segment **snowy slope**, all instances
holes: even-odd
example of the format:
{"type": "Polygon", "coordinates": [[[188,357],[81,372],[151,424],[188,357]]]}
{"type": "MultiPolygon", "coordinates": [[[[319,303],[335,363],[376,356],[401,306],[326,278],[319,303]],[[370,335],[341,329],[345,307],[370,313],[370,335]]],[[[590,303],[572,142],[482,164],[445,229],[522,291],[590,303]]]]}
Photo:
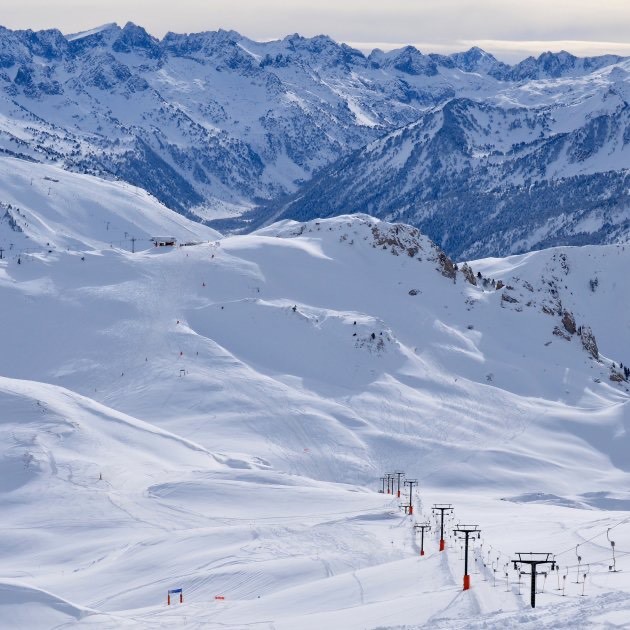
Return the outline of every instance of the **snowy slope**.
{"type": "Polygon", "coordinates": [[[91,176],[69,173],[57,167],[29,162],[12,158],[0,157],[0,245],[10,257],[16,258],[21,254],[40,254],[67,249],[78,250],[112,247],[127,249],[147,249],[151,244],[150,239],[155,236],[171,236],[183,242],[215,239],[219,235],[216,231],[194,222],[168,209],[145,191],[123,182],[110,182],[91,176]]]}
{"type": "MultiPolygon", "coordinates": [[[[546,290],[554,293],[557,302],[573,313],[577,321],[606,323],[597,327],[596,335],[599,344],[609,349],[608,354],[619,363],[630,365],[630,318],[624,305],[630,286],[622,270],[627,265],[628,245],[555,248],[502,259],[486,259],[470,262],[472,266],[484,275],[503,278],[507,284],[522,284],[523,279],[528,279],[535,293],[546,290]]],[[[532,293],[526,289],[525,294],[532,293]]]]}
{"type": "MultiPolygon", "coordinates": [[[[544,252],[530,257],[480,261],[458,268],[416,228],[388,224],[362,214],[302,223],[284,221],[245,236],[222,237],[172,212],[129,187],[35,165],[33,187],[19,163],[3,183],[12,205],[28,216],[22,235],[43,246],[45,238],[56,238],[55,249],[0,260],[0,321],[3,484],[0,493],[6,527],[0,562],[0,607],[9,627],[243,627],[260,624],[277,628],[496,627],[563,622],[566,627],[599,627],[625,619],[630,611],[630,583],[622,574],[608,574],[609,550],[604,531],[630,514],[627,485],[628,381],[610,380],[630,350],[619,296],[628,293],[628,250],[621,246],[544,252]],[[495,569],[523,546],[556,552],[563,568],[572,567],[574,545],[594,538],[580,550],[591,566],[584,600],[579,585],[568,585],[565,601],[547,589],[536,612],[529,614],[515,584],[493,586],[495,569]],[[482,526],[472,591],[462,594],[458,545],[449,538],[449,552],[438,555],[433,532],[427,540],[428,555],[420,560],[411,523],[427,514],[432,501],[453,501],[457,519],[482,526]],[[102,223],[131,225],[143,237],[158,229],[201,244],[167,250],[111,247],[102,223]],[[414,517],[404,516],[393,498],[376,492],[381,474],[399,468],[421,483],[414,517]],[[570,310],[581,329],[591,328],[599,347],[596,359],[584,348],[585,334],[570,333],[562,320],[570,310]],[[184,587],[184,605],[166,607],[166,589],[184,587]],[[594,293],[587,280],[599,277],[594,293]]],[[[614,529],[620,552],[630,546],[630,526],[614,529]]]]}

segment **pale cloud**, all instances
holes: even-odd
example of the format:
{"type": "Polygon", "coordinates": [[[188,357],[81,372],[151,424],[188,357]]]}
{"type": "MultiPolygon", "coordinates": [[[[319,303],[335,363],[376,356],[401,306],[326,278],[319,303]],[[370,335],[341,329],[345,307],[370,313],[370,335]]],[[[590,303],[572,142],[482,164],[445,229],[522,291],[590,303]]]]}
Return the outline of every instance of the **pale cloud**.
{"type": "Polygon", "coordinates": [[[339,41],[350,42],[364,50],[376,47],[387,49],[413,44],[425,52],[450,52],[478,45],[501,58],[510,61],[549,50],[565,49],[579,55],[609,52],[629,54],[627,27],[630,22],[630,0],[624,0],[470,0],[274,0],[107,0],[2,0],[0,23],[11,28],[57,28],[67,33],[91,28],[101,23],[133,21],[160,38],[168,31],[192,32],[222,28],[236,30],[253,39],[264,40],[281,37],[296,32],[309,36],[324,33],[339,41]]]}

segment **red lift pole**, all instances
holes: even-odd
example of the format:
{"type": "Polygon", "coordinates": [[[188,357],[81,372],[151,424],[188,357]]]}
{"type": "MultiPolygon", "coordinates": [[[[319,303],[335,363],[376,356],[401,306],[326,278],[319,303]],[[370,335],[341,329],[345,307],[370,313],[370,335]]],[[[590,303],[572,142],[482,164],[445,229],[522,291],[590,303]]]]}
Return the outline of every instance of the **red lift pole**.
{"type": "Polygon", "coordinates": [[[464,569],[463,590],[468,590],[470,587],[470,576],[468,573],[468,549],[469,537],[473,534],[477,534],[478,539],[480,536],[480,531],[477,525],[468,525],[458,524],[454,530],[454,533],[463,535],[465,539],[464,563],[464,569]]]}
{"type": "Polygon", "coordinates": [[[418,484],[417,480],[405,480],[403,485],[408,485],[410,490],[409,497],[408,514],[412,515],[413,513],[412,495],[413,493],[413,486],[418,484]]]}
{"type": "Polygon", "coordinates": [[[384,473],[386,474],[387,482],[387,494],[392,494],[393,492],[393,481],[394,477],[393,473],[384,473]]]}
{"type": "Polygon", "coordinates": [[[444,551],[445,547],[444,534],[444,516],[445,512],[453,512],[452,504],[434,504],[432,508],[433,513],[439,511],[441,519],[440,530],[440,542],[439,551],[444,551]]]}
{"type": "Polygon", "coordinates": [[[421,543],[420,556],[424,556],[425,555],[424,548],[424,536],[425,530],[431,530],[431,527],[429,523],[423,523],[419,524],[414,524],[414,529],[422,531],[421,532],[421,543]]]}
{"type": "Polygon", "coordinates": [[[401,486],[401,478],[406,474],[403,472],[395,472],[394,475],[397,475],[397,497],[400,498],[401,494],[400,488],[401,486]]]}

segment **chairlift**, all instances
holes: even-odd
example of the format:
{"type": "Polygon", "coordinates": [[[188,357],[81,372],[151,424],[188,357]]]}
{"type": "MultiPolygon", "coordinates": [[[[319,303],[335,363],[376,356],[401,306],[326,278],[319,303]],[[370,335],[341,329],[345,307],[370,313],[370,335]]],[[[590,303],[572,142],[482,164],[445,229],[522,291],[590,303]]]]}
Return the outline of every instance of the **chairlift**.
{"type": "Polygon", "coordinates": [[[585,593],[585,588],[586,578],[587,576],[590,571],[590,565],[586,565],[587,567],[584,573],[583,574],[583,580],[582,584],[583,586],[581,596],[586,596],[585,593]]]}
{"type": "MultiPolygon", "coordinates": [[[[554,569],[556,573],[557,577],[557,586],[556,590],[560,591],[561,590],[562,590],[560,586],[560,578],[559,565],[557,564],[555,564],[554,569]]],[[[554,561],[555,559],[555,554],[554,556],[554,561]]]]}
{"type": "Polygon", "coordinates": [[[540,592],[543,593],[545,588],[547,576],[548,576],[548,572],[546,571],[544,572],[543,573],[544,578],[543,580],[543,584],[540,592]]]}
{"type": "Polygon", "coordinates": [[[611,528],[607,528],[607,538],[611,546],[612,552],[612,565],[609,565],[608,568],[610,572],[618,572],[621,571],[616,568],[615,544],[615,542],[614,541],[610,539],[609,533],[611,528]]]}
{"type": "Polygon", "coordinates": [[[582,558],[579,554],[578,551],[579,544],[577,545],[576,546],[575,551],[578,563],[577,565],[576,582],[574,583],[579,584],[580,582],[579,578],[580,574],[580,570],[582,558]]]}

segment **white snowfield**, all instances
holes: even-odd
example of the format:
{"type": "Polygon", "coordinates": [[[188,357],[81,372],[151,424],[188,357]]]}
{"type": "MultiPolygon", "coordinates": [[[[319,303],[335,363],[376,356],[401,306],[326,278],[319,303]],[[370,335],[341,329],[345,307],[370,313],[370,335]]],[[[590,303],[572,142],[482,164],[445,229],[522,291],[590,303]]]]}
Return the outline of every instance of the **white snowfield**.
{"type": "Polygon", "coordinates": [[[0,201],[13,217],[0,219],[1,476],[0,628],[217,628],[334,629],[397,628],[621,628],[630,625],[629,387],[619,363],[630,365],[628,247],[620,246],[555,249],[507,259],[472,262],[475,287],[418,231],[360,215],[306,223],[282,222],[247,236],[224,237],[169,211],[138,189],[0,157],[0,201]],[[520,550],[554,553],[561,570],[539,577],[536,609],[529,607],[529,577],[518,578],[510,562],[520,550]],[[410,499],[379,493],[381,475],[398,469],[419,482],[410,516],[398,507],[410,499]],[[480,525],[470,556],[472,590],[462,592],[463,552],[451,533],[457,523],[480,525]],[[446,552],[439,553],[432,503],[452,503],[456,512],[446,522],[446,552]],[[156,249],[148,239],[168,235],[198,245],[156,249]],[[412,524],[431,521],[423,556],[412,524]],[[597,361],[581,345],[590,327],[600,348],[597,361]],[[565,309],[572,313],[582,338],[562,324],[565,309]],[[183,604],[175,594],[167,607],[167,590],[183,588],[183,604]]]}

